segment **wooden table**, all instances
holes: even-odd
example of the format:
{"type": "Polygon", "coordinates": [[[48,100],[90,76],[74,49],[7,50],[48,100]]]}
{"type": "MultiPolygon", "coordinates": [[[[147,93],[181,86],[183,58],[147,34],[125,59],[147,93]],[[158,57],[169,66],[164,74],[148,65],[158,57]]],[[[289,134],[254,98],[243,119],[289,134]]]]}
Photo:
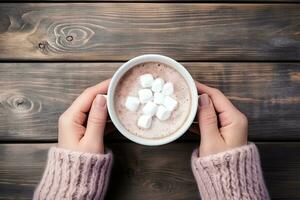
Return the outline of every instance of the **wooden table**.
{"type": "MultiPolygon", "coordinates": [[[[300,5],[296,4],[299,0],[264,0],[263,5],[261,0],[233,0],[229,3],[219,3],[208,0],[204,3],[199,0],[193,0],[188,2],[172,0],[155,0],[150,3],[145,0],[136,0],[128,2],[110,0],[103,2],[63,3],[59,2],[29,3],[23,0],[18,3],[0,3],[0,192],[0,199],[30,199],[34,189],[41,177],[45,164],[48,148],[57,142],[57,121],[59,116],[85,88],[112,76],[114,72],[122,63],[135,56],[148,53],[155,53],[167,55],[181,62],[190,72],[194,78],[204,83],[221,89],[249,119],[249,138],[259,146],[266,183],[273,199],[300,199],[300,24],[300,5]]],[[[198,190],[190,169],[190,158],[192,150],[199,145],[199,136],[188,133],[174,143],[158,147],[148,147],[134,144],[114,131],[106,137],[106,145],[114,151],[115,161],[107,199],[137,200],[144,199],[166,200],[199,199],[198,190]]]]}

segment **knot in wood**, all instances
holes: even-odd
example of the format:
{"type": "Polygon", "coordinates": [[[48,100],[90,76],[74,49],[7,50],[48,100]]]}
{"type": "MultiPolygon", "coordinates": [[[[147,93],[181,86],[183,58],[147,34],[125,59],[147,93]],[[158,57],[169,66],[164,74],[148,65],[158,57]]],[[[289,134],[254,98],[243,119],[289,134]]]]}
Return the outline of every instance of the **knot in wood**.
{"type": "Polygon", "coordinates": [[[66,40],[70,42],[73,41],[73,36],[68,36],[67,35],[66,40]]]}
{"type": "Polygon", "coordinates": [[[38,46],[40,49],[44,50],[48,44],[47,41],[43,41],[39,43],[38,46]]]}
{"type": "Polygon", "coordinates": [[[11,102],[9,102],[12,107],[11,107],[14,111],[19,112],[27,112],[31,110],[32,110],[33,106],[33,102],[29,99],[24,96],[16,95],[17,96],[13,96],[8,99],[11,102]]]}
{"type": "Polygon", "coordinates": [[[41,41],[38,45],[39,50],[43,53],[47,53],[48,51],[48,45],[49,45],[47,41],[41,41]]]}
{"type": "Polygon", "coordinates": [[[3,104],[4,108],[7,108],[11,112],[17,114],[28,114],[32,115],[32,114],[40,112],[42,107],[41,104],[41,103],[36,97],[32,96],[30,98],[22,93],[16,92],[6,92],[8,93],[4,93],[2,97],[3,101],[0,103],[3,104]]]}
{"type": "Polygon", "coordinates": [[[51,25],[47,31],[49,46],[50,51],[67,52],[81,51],[95,46],[95,44],[92,40],[93,36],[95,36],[95,29],[97,29],[95,25],[81,20],[71,20],[74,22],[64,21],[58,22],[51,25]]]}

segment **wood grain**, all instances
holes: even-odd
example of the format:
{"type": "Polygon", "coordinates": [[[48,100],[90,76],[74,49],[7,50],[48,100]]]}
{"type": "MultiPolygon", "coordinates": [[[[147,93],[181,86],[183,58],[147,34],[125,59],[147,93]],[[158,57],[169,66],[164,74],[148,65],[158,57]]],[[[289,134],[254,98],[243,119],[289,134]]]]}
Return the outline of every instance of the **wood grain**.
{"type": "Polygon", "coordinates": [[[109,3],[93,4],[59,3],[29,4],[25,3],[15,4],[0,4],[0,60],[75,60],[114,61],[124,61],[141,54],[150,53],[157,53],[166,55],[182,61],[208,61],[238,60],[243,61],[254,60],[273,61],[300,60],[300,45],[299,34],[300,6],[296,4],[222,4],[164,3],[121,3],[117,4],[109,3]]]}
{"type": "MultiPolygon", "coordinates": [[[[187,143],[173,144],[157,147],[147,147],[130,143],[115,143],[107,145],[113,150],[115,157],[115,161],[112,174],[110,187],[108,193],[107,199],[119,199],[130,200],[151,199],[162,200],[167,199],[174,200],[185,199],[194,200],[199,199],[197,187],[190,169],[190,158],[192,150],[199,144],[195,143],[187,143]]],[[[46,159],[47,149],[52,144],[0,144],[0,199],[30,199],[34,188],[41,177],[46,159]]],[[[299,143],[259,143],[265,179],[273,200],[274,199],[300,199],[300,188],[300,160],[298,156],[300,152],[299,143]]]]}
{"type": "MultiPolygon", "coordinates": [[[[195,3],[218,3],[216,2],[225,3],[231,2],[238,3],[251,3],[255,2],[260,3],[273,3],[271,2],[278,3],[297,3],[300,1],[298,0],[234,0],[226,1],[226,2],[223,0],[190,0],[186,1],[178,0],[43,0],[43,2],[79,2],[83,3],[88,2],[115,2],[126,3],[130,2],[135,3],[179,3],[181,2],[184,3],[190,2],[195,3]]],[[[39,0],[19,0],[14,2],[25,2],[23,3],[30,2],[42,2],[39,0]]],[[[0,2],[7,2],[7,0],[0,0],[0,2]]]]}
{"type": "MultiPolygon", "coordinates": [[[[65,111],[71,103],[84,89],[112,76],[121,63],[0,63],[0,141],[20,141],[24,140],[57,141],[57,122],[59,115],[65,111]]],[[[289,140],[300,139],[300,64],[296,63],[183,63],[195,79],[211,86],[216,87],[223,91],[241,111],[249,117],[249,130],[250,138],[254,140],[271,140],[289,140]]],[[[125,139],[118,134],[111,134],[110,139],[125,139]]],[[[198,136],[185,136],[184,139],[198,139],[198,136]]],[[[107,132],[112,132],[112,129],[107,129],[107,132]]]]}

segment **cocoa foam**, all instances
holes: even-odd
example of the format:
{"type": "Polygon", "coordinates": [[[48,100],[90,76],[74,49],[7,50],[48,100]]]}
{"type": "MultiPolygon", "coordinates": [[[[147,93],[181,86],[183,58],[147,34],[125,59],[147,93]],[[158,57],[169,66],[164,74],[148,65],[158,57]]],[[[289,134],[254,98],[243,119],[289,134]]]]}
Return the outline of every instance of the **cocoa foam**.
{"type": "MultiPolygon", "coordinates": [[[[152,139],[159,139],[170,135],[177,131],[183,124],[188,116],[190,112],[191,104],[191,96],[190,91],[188,85],[182,75],[172,68],[161,63],[149,62],[150,63],[145,63],[135,66],[127,72],[124,75],[120,80],[116,88],[114,100],[116,112],[119,120],[124,127],[126,129],[131,133],[138,136],[145,138],[152,139]],[[127,109],[124,104],[128,96],[138,96],[138,91],[142,88],[140,85],[138,80],[140,76],[147,73],[153,74],[154,78],[159,77],[163,79],[167,82],[172,82],[174,85],[174,92],[172,95],[178,102],[178,106],[176,110],[172,112],[171,117],[165,121],[161,121],[156,118],[153,119],[152,124],[150,128],[145,130],[137,127],[137,121],[139,116],[141,115],[142,109],[140,109],[136,112],[132,112],[127,109]]],[[[141,107],[144,105],[140,105],[141,107]]]]}

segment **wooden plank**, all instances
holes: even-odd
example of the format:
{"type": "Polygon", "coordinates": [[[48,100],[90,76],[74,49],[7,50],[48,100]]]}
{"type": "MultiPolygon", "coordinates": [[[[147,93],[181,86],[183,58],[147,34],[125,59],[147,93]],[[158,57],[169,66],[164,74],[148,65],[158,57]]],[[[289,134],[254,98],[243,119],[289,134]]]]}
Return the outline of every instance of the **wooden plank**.
{"type": "MultiPolygon", "coordinates": [[[[57,120],[60,114],[64,112],[75,98],[86,88],[112,76],[121,63],[0,63],[0,141],[40,140],[49,141],[57,141],[57,120]]],[[[300,63],[183,63],[195,79],[207,84],[221,89],[233,102],[238,108],[248,116],[250,125],[250,138],[256,140],[268,139],[277,140],[300,139],[300,97],[300,63]]],[[[185,139],[198,139],[198,136],[186,136],[185,139]]],[[[112,134],[111,138],[120,138],[120,134],[112,134]]],[[[115,132],[111,128],[106,132],[115,132]]]]}
{"type": "MultiPolygon", "coordinates": [[[[227,2],[234,3],[251,3],[255,2],[260,3],[297,3],[300,1],[298,0],[232,0],[228,1],[220,0],[190,0],[186,1],[178,0],[43,0],[43,2],[81,2],[79,3],[88,2],[109,2],[130,3],[128,2],[137,3],[183,3],[210,3],[218,3],[216,2],[225,3],[229,3],[227,2]]],[[[25,2],[23,3],[30,2],[42,2],[39,0],[19,0],[14,2],[25,2]]],[[[7,0],[0,0],[0,2],[7,2],[7,0]]]]}
{"type": "MultiPolygon", "coordinates": [[[[163,146],[155,147],[147,147],[130,143],[114,143],[107,145],[113,150],[115,157],[115,161],[108,193],[107,199],[122,199],[126,200],[145,199],[155,199],[159,200],[168,199],[199,199],[197,187],[191,172],[190,165],[190,156],[192,151],[199,143],[175,143],[163,146]]],[[[45,165],[47,150],[51,144],[0,144],[0,199],[30,199],[34,188],[41,177],[45,165]]],[[[272,199],[300,199],[300,188],[300,160],[299,156],[300,150],[300,143],[259,143],[264,174],[272,199]]]]}
{"type": "Polygon", "coordinates": [[[300,6],[296,4],[230,4],[156,3],[121,3],[117,4],[109,3],[94,3],[84,4],[68,3],[14,4],[9,3],[0,5],[0,60],[67,60],[124,61],[141,54],[150,53],[160,53],[182,61],[238,60],[243,61],[253,60],[274,61],[300,60],[299,24],[300,14],[300,6]]]}

